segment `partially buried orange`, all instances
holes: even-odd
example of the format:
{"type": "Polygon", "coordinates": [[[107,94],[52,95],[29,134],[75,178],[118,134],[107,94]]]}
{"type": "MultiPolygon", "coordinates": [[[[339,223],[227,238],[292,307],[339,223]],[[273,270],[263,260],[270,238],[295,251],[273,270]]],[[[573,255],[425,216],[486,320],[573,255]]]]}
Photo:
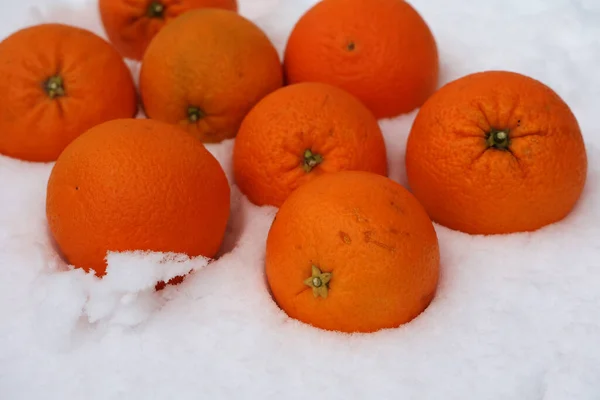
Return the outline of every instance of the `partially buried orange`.
{"type": "Polygon", "coordinates": [[[291,194],[279,210],[268,234],[266,253],[266,273],[270,289],[277,304],[291,317],[319,328],[347,332],[368,332],[397,327],[412,320],[424,311],[435,296],[438,281],[440,256],[437,238],[432,222],[419,202],[401,185],[381,175],[362,171],[343,171],[323,175],[300,187],[291,194]]]}
{"type": "Polygon", "coordinates": [[[587,174],[587,158],[585,145],[577,119],[563,99],[549,87],[536,79],[511,71],[486,71],[467,75],[445,85],[429,99],[419,111],[408,138],[406,154],[406,170],[411,190],[424,206],[433,220],[447,227],[472,234],[502,234],[535,230],[563,219],[573,210],[583,191],[587,174]]]}
{"type": "Polygon", "coordinates": [[[219,163],[197,139],[175,126],[157,121],[142,119],[126,119],[111,121],[94,127],[72,142],[59,157],[51,172],[47,189],[46,211],[50,230],[66,260],[77,267],[95,271],[100,277],[106,273],[106,258],[107,251],[131,251],[135,250],[182,253],[191,256],[215,257],[221,245],[229,217],[230,191],[227,179],[219,163]]]}

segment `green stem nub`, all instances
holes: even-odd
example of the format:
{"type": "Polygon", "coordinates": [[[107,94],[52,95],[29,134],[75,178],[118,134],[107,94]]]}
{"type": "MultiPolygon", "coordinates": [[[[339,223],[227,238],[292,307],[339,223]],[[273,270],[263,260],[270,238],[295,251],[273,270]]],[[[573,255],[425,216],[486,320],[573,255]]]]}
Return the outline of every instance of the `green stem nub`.
{"type": "Polygon", "coordinates": [[[161,3],[157,1],[152,1],[148,7],[147,12],[147,16],[151,18],[162,18],[165,10],[165,6],[161,3]]]}
{"type": "Polygon", "coordinates": [[[321,155],[314,153],[309,149],[307,149],[304,153],[303,158],[303,162],[302,166],[305,172],[308,173],[312,171],[312,169],[323,162],[323,158],[321,155]]]}
{"type": "Polygon", "coordinates": [[[507,130],[499,130],[493,129],[489,135],[487,139],[487,143],[488,147],[491,147],[497,149],[503,150],[507,150],[510,144],[509,131],[507,130]]]}
{"type": "Polygon", "coordinates": [[[313,295],[315,298],[319,297],[326,298],[328,297],[329,289],[329,284],[331,280],[332,276],[332,272],[323,272],[316,266],[312,264],[311,271],[311,276],[304,280],[304,284],[312,288],[313,295]]]}
{"type": "Polygon", "coordinates": [[[65,94],[63,79],[59,76],[53,76],[44,82],[44,89],[48,96],[52,99],[66,95],[65,94]]]}
{"type": "Polygon", "coordinates": [[[198,107],[190,106],[187,111],[188,119],[190,122],[194,123],[205,117],[205,113],[199,108],[198,107]]]}

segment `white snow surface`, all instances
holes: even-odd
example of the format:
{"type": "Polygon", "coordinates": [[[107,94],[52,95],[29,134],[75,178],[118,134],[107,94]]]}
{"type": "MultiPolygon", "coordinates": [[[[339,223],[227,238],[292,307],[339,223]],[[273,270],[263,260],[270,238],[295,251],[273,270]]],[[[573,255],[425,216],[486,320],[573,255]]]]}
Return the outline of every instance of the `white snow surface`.
{"type": "MultiPolygon", "coordinates": [[[[429,309],[406,326],[374,333],[351,335],[322,331],[288,318],[274,303],[268,293],[263,270],[266,234],[277,209],[254,206],[232,185],[232,217],[221,256],[217,261],[166,254],[109,254],[109,275],[101,281],[68,267],[57,254],[50,241],[44,212],[46,183],[52,164],[27,163],[0,156],[0,400],[36,399],[399,399],[600,400],[600,125],[596,119],[600,110],[600,2],[596,0],[411,0],[435,34],[439,46],[443,83],[472,72],[490,69],[511,70],[527,74],[551,86],[569,104],[580,122],[589,155],[589,173],[586,189],[576,209],[565,220],[532,233],[485,237],[466,235],[435,225],[440,241],[442,270],[439,291],[429,309]],[[182,284],[155,294],[152,283],[194,268],[195,272],[182,284]]],[[[24,26],[41,22],[64,22],[87,28],[104,37],[94,0],[2,0],[0,38],[24,26]]],[[[262,27],[281,53],[294,23],[316,0],[240,0],[240,12],[262,27]]],[[[381,122],[388,147],[391,178],[405,185],[404,156],[405,141],[416,112],[381,122]]],[[[232,180],[231,141],[208,146],[232,180]]]]}

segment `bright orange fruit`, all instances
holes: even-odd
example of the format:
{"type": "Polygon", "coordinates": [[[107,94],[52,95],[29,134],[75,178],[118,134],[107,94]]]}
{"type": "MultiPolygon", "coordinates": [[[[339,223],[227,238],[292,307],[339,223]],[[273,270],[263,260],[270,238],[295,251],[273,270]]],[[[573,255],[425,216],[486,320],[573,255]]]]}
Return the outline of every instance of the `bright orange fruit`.
{"type": "Polygon", "coordinates": [[[80,28],[59,24],[43,24],[25,28],[14,33],[0,43],[0,93],[0,154],[29,161],[45,162],[54,161],[69,143],[88,129],[107,120],[132,117],[137,113],[137,100],[133,77],[120,55],[110,44],[91,32],[80,28]]]}
{"type": "Polygon", "coordinates": [[[136,60],[141,60],[148,45],[159,31],[172,20],[187,11],[199,8],[213,7],[237,11],[237,0],[99,0],[99,9],[102,22],[108,38],[118,51],[125,57],[136,60]]]}
{"type": "Polygon", "coordinates": [[[504,71],[486,71],[465,76],[444,86],[423,105],[415,120],[407,142],[406,161],[407,176],[412,191],[435,221],[450,228],[473,234],[498,234],[534,230],[562,219],[570,213],[583,191],[587,173],[587,155],[579,125],[568,105],[550,88],[537,80],[517,73],[504,71]]]}
{"type": "Polygon", "coordinates": [[[421,105],[437,88],[439,66],[437,47],[433,34],[420,14],[407,2],[400,0],[324,0],[319,2],[303,15],[292,30],[285,51],[284,68],[288,83],[307,81],[317,81],[336,85],[352,93],[367,105],[378,118],[391,117],[411,111],[421,105]]]}
{"type": "Polygon", "coordinates": [[[227,179],[219,163],[206,149],[201,142],[177,127],[157,121],[141,119],[112,120],[92,128],[70,144],[56,161],[48,182],[46,210],[50,231],[68,262],[86,270],[92,269],[100,276],[104,275],[106,268],[105,258],[107,251],[129,251],[138,250],[182,253],[192,256],[214,257],[220,248],[229,217],[230,191],[227,179]]]}
{"type": "Polygon", "coordinates": [[[236,138],[233,156],[235,179],[242,192],[255,204],[280,206],[292,191],[322,174],[344,170],[365,170],[383,175],[387,175],[387,160],[385,143],[379,126],[373,114],[357,99],[342,89],[323,83],[299,83],[281,88],[262,99],[245,118],[236,138]]]}
{"type": "Polygon", "coordinates": [[[386,328],[393,328],[410,321],[424,311],[435,296],[439,275],[440,254],[437,238],[432,222],[419,202],[401,185],[381,175],[362,171],[342,171],[336,173],[324,174],[294,191],[280,208],[268,234],[266,253],[266,276],[275,301],[291,317],[319,328],[347,332],[371,332],[386,328]]]}
{"type": "Polygon", "coordinates": [[[185,13],[168,24],[158,33],[148,48],[143,59],[140,75],[140,91],[146,114],[151,118],[179,125],[204,142],[218,142],[235,136],[245,115],[264,96],[282,86],[283,82],[281,64],[278,53],[268,38],[255,24],[234,12],[220,9],[197,9],[185,13]]]}

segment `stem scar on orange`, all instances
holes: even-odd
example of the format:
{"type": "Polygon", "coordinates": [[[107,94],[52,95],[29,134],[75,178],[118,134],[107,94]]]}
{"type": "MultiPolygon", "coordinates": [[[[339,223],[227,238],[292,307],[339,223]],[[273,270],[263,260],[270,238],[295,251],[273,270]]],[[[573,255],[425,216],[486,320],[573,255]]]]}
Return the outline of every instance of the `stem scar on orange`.
{"type": "Polygon", "coordinates": [[[99,10],[104,29],[110,41],[123,56],[135,60],[141,60],[146,49],[156,34],[170,21],[187,11],[199,8],[221,8],[237,12],[237,0],[99,0],[99,10]]]}
{"type": "Polygon", "coordinates": [[[344,170],[362,170],[387,175],[387,157],[384,139],[376,118],[358,99],[341,89],[328,84],[307,82],[287,86],[277,90],[264,98],[252,109],[244,119],[235,141],[233,156],[234,171],[236,182],[242,192],[255,204],[280,206],[292,191],[322,174],[344,170]]]}
{"type": "Polygon", "coordinates": [[[497,234],[536,230],[544,226],[561,220],[571,212],[584,188],[587,172],[587,155],[579,125],[568,105],[549,87],[530,77],[507,71],[487,71],[467,75],[444,86],[428,100],[418,112],[407,141],[406,160],[407,177],[412,191],[424,206],[434,221],[453,229],[473,234],[497,234]]]}
{"type": "Polygon", "coordinates": [[[29,161],[46,162],[54,161],[69,143],[88,129],[107,120],[133,117],[137,112],[137,97],[132,76],[120,55],[111,45],[93,33],[77,27],[59,24],[43,24],[25,28],[14,33],[0,42],[0,91],[0,154],[29,161]]]}
{"type": "Polygon", "coordinates": [[[346,332],[372,332],[382,329],[397,327],[414,319],[428,307],[436,293],[439,276],[440,253],[437,237],[432,222],[421,205],[404,187],[384,176],[364,171],[342,171],[323,175],[300,187],[289,196],[279,210],[268,234],[265,265],[268,284],[275,301],[289,316],[318,328],[346,332]]]}
{"type": "Polygon", "coordinates": [[[59,157],[51,172],[47,187],[46,210],[50,230],[59,248],[68,262],[87,271],[93,269],[99,277],[107,271],[105,258],[108,251],[149,251],[182,253],[191,257],[200,256],[211,258],[217,254],[223,240],[230,210],[230,191],[227,179],[219,163],[200,141],[173,125],[146,119],[126,119],[106,122],[91,129],[72,142],[59,157]]]}

